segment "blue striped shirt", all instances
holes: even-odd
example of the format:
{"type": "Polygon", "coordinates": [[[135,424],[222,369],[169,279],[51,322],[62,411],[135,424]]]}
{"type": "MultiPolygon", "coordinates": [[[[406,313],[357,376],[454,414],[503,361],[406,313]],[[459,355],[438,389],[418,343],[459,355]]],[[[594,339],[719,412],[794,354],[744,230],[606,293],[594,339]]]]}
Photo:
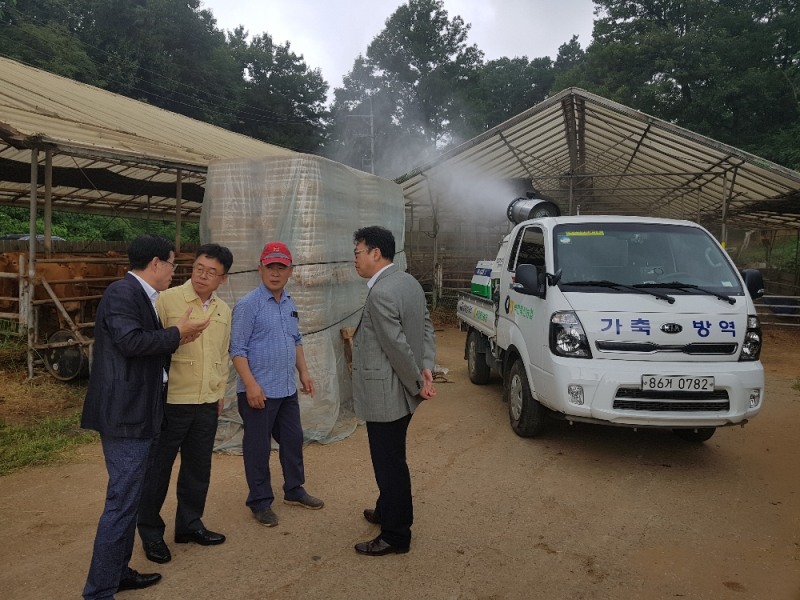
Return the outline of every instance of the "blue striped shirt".
{"type": "MultiPolygon", "coordinates": [[[[259,286],[241,298],[233,307],[230,352],[231,358],[242,356],[248,360],[249,367],[256,381],[263,389],[266,396],[275,398],[291,396],[297,391],[296,378],[296,345],[302,345],[296,306],[290,295],[283,289],[280,302],[276,301],[271,292],[263,285],[259,286]]],[[[237,392],[244,392],[245,388],[240,377],[237,377],[237,392]]]]}

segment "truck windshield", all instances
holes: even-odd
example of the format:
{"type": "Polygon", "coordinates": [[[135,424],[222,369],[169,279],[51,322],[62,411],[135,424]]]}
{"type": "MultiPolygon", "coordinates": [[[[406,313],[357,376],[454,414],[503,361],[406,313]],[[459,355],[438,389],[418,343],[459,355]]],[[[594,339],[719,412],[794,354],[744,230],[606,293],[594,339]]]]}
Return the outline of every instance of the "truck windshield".
{"type": "Polygon", "coordinates": [[[689,226],[653,223],[583,223],[558,225],[554,230],[555,271],[562,270],[559,286],[565,291],[598,291],[626,293],[624,286],[640,287],[652,291],[659,290],[669,294],[712,294],[727,297],[743,294],[739,278],[727,256],[717,243],[705,231],[689,226]],[[609,286],[604,290],[602,285],[587,286],[584,282],[615,283],[621,286],[609,286]]]}

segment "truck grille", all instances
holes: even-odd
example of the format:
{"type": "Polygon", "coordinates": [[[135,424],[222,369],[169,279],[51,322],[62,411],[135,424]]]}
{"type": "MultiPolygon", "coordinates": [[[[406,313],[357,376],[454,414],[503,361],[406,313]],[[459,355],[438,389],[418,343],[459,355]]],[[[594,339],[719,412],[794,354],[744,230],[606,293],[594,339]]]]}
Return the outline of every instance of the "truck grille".
{"type": "Polygon", "coordinates": [[[597,341],[595,345],[599,352],[613,352],[643,354],[653,354],[661,352],[668,353],[682,353],[690,355],[734,355],[738,349],[738,343],[694,343],[682,345],[671,345],[642,342],[597,341]]]}
{"type": "Polygon", "coordinates": [[[666,412],[705,412],[710,411],[721,412],[728,411],[730,407],[729,397],[726,390],[717,390],[713,392],[646,391],[636,388],[619,388],[613,403],[613,408],[623,410],[632,410],[666,412]]]}

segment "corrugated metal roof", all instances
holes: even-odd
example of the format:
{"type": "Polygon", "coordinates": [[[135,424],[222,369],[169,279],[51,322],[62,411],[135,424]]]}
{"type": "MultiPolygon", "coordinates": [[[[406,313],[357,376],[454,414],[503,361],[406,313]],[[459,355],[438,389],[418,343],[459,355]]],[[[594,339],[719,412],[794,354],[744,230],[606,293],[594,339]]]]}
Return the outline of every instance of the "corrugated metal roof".
{"type": "MultiPolygon", "coordinates": [[[[182,216],[193,221],[199,216],[208,161],[218,158],[249,157],[294,154],[291,150],[269,144],[202,122],[0,57],[0,205],[28,206],[31,172],[31,148],[52,150],[54,203],[61,209],[83,210],[114,215],[171,218],[175,215],[176,177],[179,170],[182,178],[182,216]]],[[[44,182],[44,168],[40,167],[39,184],[44,182]]],[[[44,154],[40,154],[40,165],[44,164],[44,154]]]]}
{"type": "MultiPolygon", "coordinates": [[[[563,214],[627,214],[689,219],[708,225],[722,223],[724,209],[726,222],[752,228],[800,228],[800,174],[758,157],[580,89],[570,88],[395,180],[403,187],[407,203],[419,212],[457,206],[458,201],[448,191],[458,180],[501,179],[529,179],[540,197],[559,203],[563,214]]],[[[502,215],[513,197],[486,198],[497,204],[502,215]]]]}

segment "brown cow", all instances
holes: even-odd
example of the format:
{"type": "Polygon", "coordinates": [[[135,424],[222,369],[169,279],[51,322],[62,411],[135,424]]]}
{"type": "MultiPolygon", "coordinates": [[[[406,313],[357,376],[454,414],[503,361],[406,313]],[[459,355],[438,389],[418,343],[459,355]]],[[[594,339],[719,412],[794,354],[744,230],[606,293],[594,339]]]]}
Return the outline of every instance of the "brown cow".
{"type": "MultiPolygon", "coordinates": [[[[41,282],[61,281],[49,285],[73,321],[78,317],[81,309],[81,301],[71,301],[67,299],[88,295],[88,288],[84,279],[80,276],[74,276],[82,271],[79,263],[42,263],[36,262],[36,276],[34,280],[34,300],[52,299],[41,282]]],[[[64,316],[56,307],[53,302],[40,305],[39,317],[40,331],[49,331],[56,328],[63,328],[65,324],[64,316]]],[[[4,253],[0,261],[0,267],[4,272],[18,274],[21,261],[23,265],[23,272],[27,273],[27,265],[28,255],[24,252],[4,253]]],[[[2,293],[1,296],[19,297],[19,281],[11,279],[2,279],[9,283],[9,294],[2,293]]],[[[17,304],[17,302],[4,301],[6,305],[17,304]]]]}

